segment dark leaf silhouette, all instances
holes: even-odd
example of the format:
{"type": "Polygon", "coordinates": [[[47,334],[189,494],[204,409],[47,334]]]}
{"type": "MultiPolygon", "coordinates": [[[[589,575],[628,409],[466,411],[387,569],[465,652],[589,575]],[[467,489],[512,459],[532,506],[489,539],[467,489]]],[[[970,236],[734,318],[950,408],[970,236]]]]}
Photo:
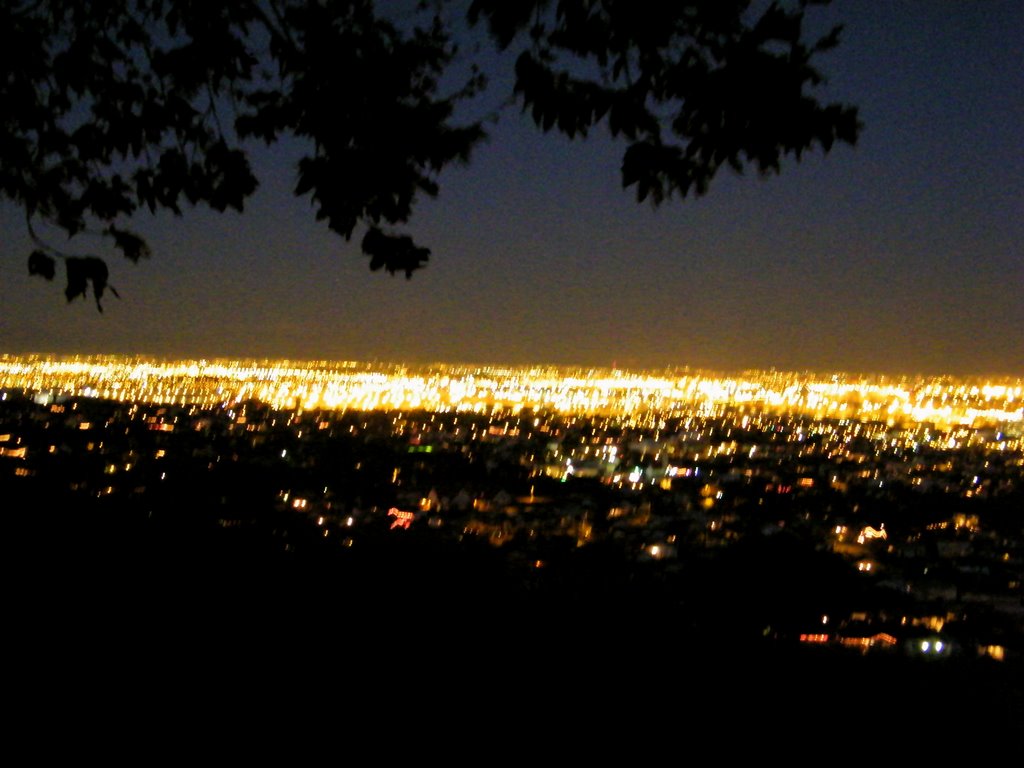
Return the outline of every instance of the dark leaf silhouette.
{"type": "MultiPolygon", "coordinates": [[[[469,160],[489,118],[463,119],[458,107],[485,88],[486,44],[515,54],[513,98],[540,130],[583,139],[602,127],[623,144],[622,181],[640,199],[658,205],[675,195],[704,194],[721,166],[771,175],[809,150],[855,143],[861,128],[855,106],[819,102],[812,90],[825,81],[816,60],[839,43],[839,26],[817,39],[804,36],[804,13],[828,0],[781,3],[716,2],[656,3],[580,0],[472,0],[467,7],[445,1],[386,3],[369,0],[260,0],[232,3],[114,0],[98,3],[41,0],[0,4],[0,197],[22,206],[29,221],[46,221],[71,237],[100,233],[123,257],[136,262],[150,252],[144,238],[119,226],[141,210],[182,214],[187,205],[241,211],[259,184],[250,162],[251,138],[271,146],[286,138],[299,152],[294,194],[310,197],[315,218],[348,240],[361,229],[371,269],[410,274],[426,262],[428,251],[407,235],[385,235],[381,227],[407,224],[421,198],[438,196],[442,170],[469,160]]],[[[46,275],[45,259],[37,258],[29,268],[46,275]]]]}
{"type": "Polygon", "coordinates": [[[36,250],[31,253],[28,260],[29,275],[40,275],[48,280],[53,280],[55,275],[55,260],[40,250],[36,250]]]}
{"type": "Polygon", "coordinates": [[[370,269],[376,271],[383,268],[392,275],[397,271],[404,271],[408,280],[413,272],[423,267],[429,258],[430,252],[427,248],[416,246],[411,237],[400,235],[389,235],[374,227],[369,229],[362,241],[362,251],[371,257],[370,269]]]}
{"type": "Polygon", "coordinates": [[[96,304],[99,311],[103,311],[101,300],[105,290],[108,286],[116,297],[120,298],[117,292],[113,287],[108,285],[108,267],[102,259],[92,256],[85,257],[69,257],[65,259],[67,274],[67,282],[65,293],[68,303],[80,296],[85,298],[87,294],[87,283],[91,281],[96,304]]]}
{"type": "Polygon", "coordinates": [[[812,58],[837,46],[841,27],[834,28],[818,40],[804,40],[804,15],[811,2],[767,4],[757,13],[750,3],[645,3],[527,0],[513,4],[499,0],[473,0],[468,14],[472,23],[485,23],[502,48],[524,47],[515,64],[515,93],[523,109],[544,132],[556,129],[569,137],[584,136],[603,121],[611,135],[629,141],[621,166],[623,187],[636,186],[637,199],[659,204],[675,195],[704,195],[723,164],[739,172],[749,164],[762,174],[778,173],[786,155],[799,160],[805,151],[816,147],[827,153],[837,141],[854,144],[861,128],[855,106],[819,103],[810,91],[825,80],[812,63],[812,58]]]}
{"type": "Polygon", "coordinates": [[[114,247],[121,251],[124,257],[134,262],[138,261],[142,258],[150,256],[150,250],[147,243],[140,237],[134,233],[119,229],[112,225],[105,230],[110,236],[114,238],[114,247]]]}

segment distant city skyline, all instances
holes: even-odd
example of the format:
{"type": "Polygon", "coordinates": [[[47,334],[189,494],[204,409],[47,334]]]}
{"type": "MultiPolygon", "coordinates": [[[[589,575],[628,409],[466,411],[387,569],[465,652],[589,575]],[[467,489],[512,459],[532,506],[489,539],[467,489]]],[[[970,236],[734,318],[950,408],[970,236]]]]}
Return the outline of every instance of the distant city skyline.
{"type": "Polygon", "coordinates": [[[728,374],[680,369],[639,371],[542,366],[526,367],[429,364],[423,366],[356,362],[195,359],[168,360],[128,356],[1,356],[0,361],[0,390],[23,391],[46,402],[69,397],[214,408],[238,407],[247,402],[260,402],[278,409],[342,411],[409,410],[442,413],[518,413],[526,408],[544,412],[596,414],[655,423],[664,418],[731,411],[798,414],[815,420],[868,422],[952,428],[1001,425],[1018,430],[1024,421],[1024,380],[977,380],[949,377],[920,378],[863,376],[767,371],[728,374]]]}
{"type": "MultiPolygon", "coordinates": [[[[899,375],[1024,376],[1024,16],[1019,1],[866,3],[836,0],[830,7],[808,11],[813,26],[846,23],[839,48],[822,57],[826,99],[858,104],[865,127],[857,148],[838,146],[826,157],[815,153],[768,179],[720,174],[705,198],[670,201],[655,211],[620,186],[621,147],[597,133],[581,144],[541,133],[511,108],[467,166],[443,174],[439,199],[422,203],[410,225],[418,240],[432,249],[430,264],[410,280],[370,272],[356,242],[347,243],[316,221],[308,200],[293,198],[294,168],[288,145],[272,152],[252,148],[261,186],[243,215],[186,210],[184,218],[139,216],[131,225],[149,239],[154,257],[134,265],[110,254],[111,282],[122,298],[106,297],[102,315],[91,301],[64,302],[62,274],[52,284],[28,275],[25,263],[32,246],[19,209],[0,203],[0,276],[5,290],[0,322],[0,353],[143,354],[163,356],[511,365],[561,365],[639,369],[682,366],[715,371],[776,370],[899,375]]],[[[511,90],[507,72],[498,72],[483,104],[496,105],[511,90]]],[[[100,245],[84,240],[68,247],[87,253],[100,245]]]]}
{"type": "Polygon", "coordinates": [[[904,383],[931,383],[946,381],[962,385],[1024,387],[1024,374],[976,374],[882,372],[870,370],[791,368],[770,367],[716,368],[683,364],[670,364],[647,366],[626,366],[614,361],[608,364],[549,363],[545,362],[513,363],[492,360],[390,359],[371,358],[352,359],[293,356],[238,355],[174,355],[139,352],[123,353],[98,352],[92,353],[32,350],[22,353],[0,352],[0,373],[25,364],[40,365],[51,364],[56,368],[80,366],[155,366],[163,368],[179,368],[186,366],[244,368],[275,370],[294,369],[354,370],[388,372],[404,371],[412,375],[445,370],[456,372],[461,376],[502,373],[533,373],[546,372],[560,376],[586,375],[681,377],[732,379],[770,377],[840,382],[851,385],[861,382],[904,383]]]}

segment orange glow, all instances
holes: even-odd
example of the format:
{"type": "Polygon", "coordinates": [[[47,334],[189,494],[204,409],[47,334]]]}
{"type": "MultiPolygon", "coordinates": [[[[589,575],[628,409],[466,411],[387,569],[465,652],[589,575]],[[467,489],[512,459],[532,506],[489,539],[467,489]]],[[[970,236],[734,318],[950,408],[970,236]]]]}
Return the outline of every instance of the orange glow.
{"type": "Polygon", "coordinates": [[[822,633],[804,633],[799,636],[799,640],[803,643],[822,644],[827,643],[830,637],[828,634],[822,633]]]}
{"type": "Polygon", "coordinates": [[[409,528],[415,516],[414,513],[400,510],[392,506],[388,511],[387,516],[395,518],[390,527],[392,530],[400,527],[404,529],[409,528]]]}
{"type": "MultiPolygon", "coordinates": [[[[118,400],[217,406],[253,399],[278,408],[292,408],[300,401],[304,408],[383,410],[398,408],[478,412],[498,406],[542,408],[562,413],[638,414],[638,406],[645,412],[714,409],[726,405],[740,405],[758,410],[806,414],[818,418],[877,420],[883,413],[892,424],[930,424],[936,430],[924,437],[924,442],[951,450],[970,442],[970,436],[952,430],[994,422],[1024,423],[1024,387],[1019,380],[989,381],[980,387],[947,379],[886,380],[873,377],[816,377],[808,373],[749,372],[740,377],[715,374],[655,375],[651,373],[596,369],[568,372],[551,367],[476,367],[469,371],[449,365],[440,370],[376,367],[364,363],[231,360],[144,360],[114,356],[90,356],[65,359],[58,356],[0,357],[0,387],[26,387],[42,396],[103,396],[118,400]]],[[[717,453],[735,451],[731,444],[723,443],[717,453]]]]}

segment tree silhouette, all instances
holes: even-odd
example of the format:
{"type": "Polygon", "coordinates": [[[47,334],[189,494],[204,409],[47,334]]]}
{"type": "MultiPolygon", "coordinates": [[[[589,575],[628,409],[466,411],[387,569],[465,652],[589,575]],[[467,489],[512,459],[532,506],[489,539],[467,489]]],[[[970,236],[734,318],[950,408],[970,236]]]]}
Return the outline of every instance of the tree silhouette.
{"type": "Polygon", "coordinates": [[[669,3],[633,0],[475,0],[460,8],[448,0],[410,0],[404,9],[372,0],[242,0],[226,4],[194,0],[13,0],[0,4],[0,195],[23,208],[29,233],[37,245],[29,260],[30,273],[54,279],[56,258],[68,261],[68,301],[85,294],[85,277],[92,280],[98,307],[106,280],[106,263],[98,256],[64,252],[43,241],[34,225],[44,221],[69,235],[94,232],[132,262],[150,255],[146,241],[121,225],[139,210],[182,212],[183,203],[240,211],[258,183],[248,159],[254,143],[298,139],[306,146],[297,168],[295,195],[309,195],[319,220],[348,240],[360,228],[371,269],[411,275],[428,261],[430,250],[394,228],[407,223],[418,199],[439,194],[439,173],[453,163],[465,162],[486,134],[483,120],[459,121],[455,110],[487,86],[481,62],[455,58],[461,46],[486,59],[486,46],[516,54],[513,99],[540,129],[581,138],[600,126],[623,142],[622,184],[656,205],[674,196],[703,195],[720,166],[777,173],[784,157],[856,140],[860,126],[855,106],[821,103],[809,92],[824,79],[811,60],[838,44],[839,27],[817,40],[804,41],[804,15],[815,0],[758,5],[742,0],[695,0],[669,3]]]}

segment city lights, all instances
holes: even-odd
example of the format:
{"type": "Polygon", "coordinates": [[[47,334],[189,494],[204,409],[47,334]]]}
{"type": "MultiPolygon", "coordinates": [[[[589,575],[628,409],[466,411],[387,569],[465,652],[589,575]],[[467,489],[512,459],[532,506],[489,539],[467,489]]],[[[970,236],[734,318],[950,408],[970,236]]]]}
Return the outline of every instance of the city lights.
{"type": "MultiPolygon", "coordinates": [[[[525,408],[567,414],[605,415],[651,420],[687,414],[720,415],[729,410],[741,410],[744,427],[760,414],[802,416],[812,421],[831,420],[878,423],[908,431],[891,439],[938,443],[954,448],[971,441],[971,431],[987,427],[1019,427],[1024,421],[1024,381],[960,381],[945,377],[895,377],[751,371],[739,376],[684,370],[642,371],[524,367],[377,364],[326,361],[166,360],[104,356],[0,356],[0,388],[22,388],[49,402],[65,397],[89,397],[129,402],[230,408],[251,400],[279,409],[314,410],[425,410],[439,412],[518,412],[525,408]],[[928,427],[918,436],[913,427],[928,427]]],[[[801,442],[815,429],[811,426],[791,438],[801,442]]],[[[995,431],[991,440],[1008,440],[1003,431],[995,431]]],[[[160,424],[154,429],[173,430],[173,424],[160,424]]],[[[723,446],[717,452],[736,449],[723,446]]]]}

